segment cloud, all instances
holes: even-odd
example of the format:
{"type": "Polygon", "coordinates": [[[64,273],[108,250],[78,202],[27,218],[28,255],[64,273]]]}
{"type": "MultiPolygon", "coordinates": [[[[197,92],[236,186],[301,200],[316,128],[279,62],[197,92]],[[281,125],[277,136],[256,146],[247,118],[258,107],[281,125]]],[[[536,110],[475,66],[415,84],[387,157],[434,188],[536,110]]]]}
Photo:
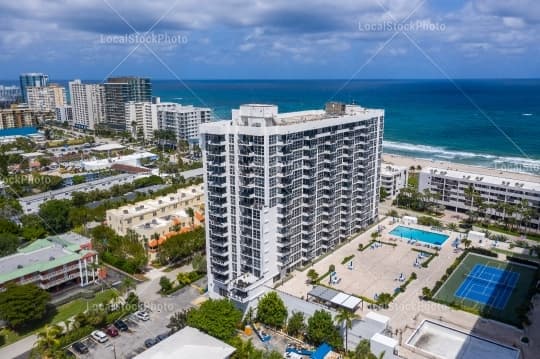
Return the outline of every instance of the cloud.
{"type": "MultiPolygon", "coordinates": [[[[401,25],[427,52],[436,51],[443,56],[483,57],[493,62],[493,55],[516,56],[537,54],[537,40],[540,36],[540,3],[536,0],[516,0],[509,2],[497,0],[466,0],[460,5],[418,0],[273,0],[156,0],[152,1],[132,0],[20,0],[0,3],[0,50],[3,68],[18,66],[17,60],[23,57],[29,61],[73,64],[74,57],[87,64],[98,59],[111,62],[113,66],[129,52],[134,44],[113,44],[100,41],[106,35],[124,36],[133,33],[132,27],[142,33],[154,26],[152,33],[187,37],[188,43],[174,44],[167,42],[149,44],[157,53],[186,68],[188,64],[218,64],[243,67],[250,61],[257,61],[253,66],[269,66],[263,59],[267,55],[276,65],[285,61],[301,64],[330,64],[337,61],[355,68],[378,49],[401,25]]],[[[400,35],[376,58],[384,57],[415,60],[410,56],[417,52],[406,38],[400,35]]],[[[154,58],[143,46],[133,55],[139,63],[154,58]]],[[[394,62],[398,66],[403,62],[394,62]]]]}

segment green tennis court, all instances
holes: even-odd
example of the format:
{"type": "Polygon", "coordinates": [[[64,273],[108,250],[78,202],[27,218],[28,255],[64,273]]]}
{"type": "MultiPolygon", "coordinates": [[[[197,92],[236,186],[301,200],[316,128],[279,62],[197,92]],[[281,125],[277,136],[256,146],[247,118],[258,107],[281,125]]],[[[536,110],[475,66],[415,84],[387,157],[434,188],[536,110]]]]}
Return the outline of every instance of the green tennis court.
{"type": "Polygon", "coordinates": [[[480,315],[513,324],[519,324],[515,309],[527,299],[527,293],[534,280],[536,271],[534,268],[514,263],[507,262],[476,254],[469,253],[435,294],[434,299],[450,304],[456,304],[478,311],[480,315]]]}

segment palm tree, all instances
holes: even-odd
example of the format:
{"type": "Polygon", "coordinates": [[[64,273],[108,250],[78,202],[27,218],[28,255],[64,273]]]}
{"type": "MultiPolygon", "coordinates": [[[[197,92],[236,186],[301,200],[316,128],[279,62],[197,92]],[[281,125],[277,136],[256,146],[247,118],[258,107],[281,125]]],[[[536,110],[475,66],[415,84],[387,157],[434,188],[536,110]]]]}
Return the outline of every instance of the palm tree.
{"type": "Polygon", "coordinates": [[[468,184],[470,185],[464,189],[464,194],[465,198],[469,201],[470,208],[469,209],[469,218],[472,223],[473,217],[473,209],[475,196],[476,192],[472,184],[468,184]]]}
{"type": "Polygon", "coordinates": [[[123,292],[126,293],[132,288],[135,288],[135,283],[133,279],[127,276],[123,279],[121,287],[123,292]]]}
{"type": "Polygon", "coordinates": [[[336,322],[340,325],[344,327],[345,331],[345,352],[348,352],[348,330],[352,328],[352,321],[356,319],[359,319],[359,316],[352,312],[341,308],[335,318],[336,322]]]}
{"type": "Polygon", "coordinates": [[[186,210],[187,215],[191,218],[191,224],[193,228],[194,222],[194,212],[193,208],[189,207],[186,210]]]}
{"type": "Polygon", "coordinates": [[[62,328],[58,325],[55,324],[51,325],[47,324],[44,329],[37,334],[37,339],[36,346],[38,350],[42,355],[42,357],[49,358],[53,358],[53,352],[57,349],[60,344],[60,340],[59,337],[62,333],[62,328]]]}
{"type": "Polygon", "coordinates": [[[308,271],[307,276],[311,283],[315,283],[319,275],[318,274],[315,270],[315,269],[312,268],[308,271]]]}
{"type": "Polygon", "coordinates": [[[455,223],[451,223],[447,225],[447,228],[452,231],[457,231],[458,227],[455,223]]]}
{"type": "Polygon", "coordinates": [[[377,304],[384,308],[387,308],[389,304],[392,300],[392,295],[388,293],[380,293],[378,296],[377,300],[377,304]]]}

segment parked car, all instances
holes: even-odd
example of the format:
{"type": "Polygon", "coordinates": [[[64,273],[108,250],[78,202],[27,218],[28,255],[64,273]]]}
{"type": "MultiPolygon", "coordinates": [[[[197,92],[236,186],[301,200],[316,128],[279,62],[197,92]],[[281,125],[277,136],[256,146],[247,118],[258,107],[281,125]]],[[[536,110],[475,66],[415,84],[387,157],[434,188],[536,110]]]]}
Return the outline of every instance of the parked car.
{"type": "Polygon", "coordinates": [[[153,346],[159,342],[160,341],[155,338],[150,338],[146,340],[145,340],[144,344],[146,348],[149,348],[153,346]]]}
{"type": "Polygon", "coordinates": [[[136,318],[143,321],[148,321],[150,318],[148,313],[144,311],[137,311],[135,314],[136,318]]]}
{"type": "Polygon", "coordinates": [[[76,358],[75,354],[71,351],[67,349],[64,352],[65,359],[66,358],[76,358]]]}
{"type": "Polygon", "coordinates": [[[87,346],[83,343],[79,342],[75,342],[72,346],[73,349],[80,354],[85,354],[89,352],[89,350],[87,346]]]}
{"type": "Polygon", "coordinates": [[[155,338],[159,341],[161,341],[167,338],[170,335],[167,333],[164,333],[160,334],[155,338]]]}
{"type": "Polygon", "coordinates": [[[124,321],[120,320],[118,320],[113,323],[113,325],[120,331],[126,331],[128,330],[128,326],[127,325],[124,321]]]}
{"type": "Polygon", "coordinates": [[[96,330],[91,333],[91,337],[100,343],[103,343],[109,340],[107,336],[104,332],[99,330],[96,330]]]}
{"type": "Polygon", "coordinates": [[[112,326],[107,327],[105,331],[107,335],[109,335],[111,337],[115,337],[119,335],[119,333],[117,329],[114,326],[110,325],[112,326]]]}

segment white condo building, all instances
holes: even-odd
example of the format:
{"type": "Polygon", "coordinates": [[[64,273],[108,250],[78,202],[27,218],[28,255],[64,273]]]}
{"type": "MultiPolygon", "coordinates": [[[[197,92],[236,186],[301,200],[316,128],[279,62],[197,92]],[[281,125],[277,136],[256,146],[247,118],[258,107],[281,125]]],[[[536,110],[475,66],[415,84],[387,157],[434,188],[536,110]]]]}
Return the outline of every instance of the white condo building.
{"type": "Polygon", "coordinates": [[[158,129],[157,114],[157,105],[150,102],[137,102],[131,101],[125,104],[126,131],[130,133],[133,138],[143,138],[146,140],[152,140],[154,136],[154,131],[158,129]]]}
{"type": "Polygon", "coordinates": [[[164,102],[157,104],[158,127],[162,130],[175,132],[177,140],[198,140],[199,136],[199,127],[202,123],[211,122],[211,109],[195,107],[190,105],[186,106],[177,103],[167,102],[164,102]]]}
{"type": "Polygon", "coordinates": [[[83,84],[79,79],[69,82],[69,87],[71,102],[73,109],[73,123],[74,127],[81,129],[95,130],[96,125],[105,121],[105,90],[103,85],[97,84],[83,84]]]}
{"type": "Polygon", "coordinates": [[[27,101],[29,108],[33,110],[44,111],[55,111],[56,108],[64,106],[67,104],[65,88],[55,84],[51,84],[45,87],[27,87],[26,90],[27,101]]]}
{"type": "Polygon", "coordinates": [[[330,103],[325,109],[280,114],[276,105],[244,105],[233,111],[231,121],[212,122],[201,125],[201,147],[203,156],[206,190],[206,218],[209,291],[211,297],[229,297],[240,303],[246,303],[263,292],[265,287],[297,267],[305,264],[330,250],[377,219],[378,212],[381,157],[384,117],[384,110],[366,109],[359,106],[330,103]]]}
{"type": "MultiPolygon", "coordinates": [[[[529,227],[535,229],[539,229],[540,223],[540,183],[518,179],[517,176],[508,174],[508,177],[498,177],[477,173],[438,168],[424,168],[419,175],[419,192],[427,189],[441,196],[437,202],[448,209],[460,212],[470,211],[471,205],[475,208],[474,204],[465,195],[465,190],[471,186],[482,199],[486,205],[493,205],[498,203],[509,204],[520,204],[522,200],[526,200],[534,213],[531,217],[529,227]]],[[[491,208],[487,208],[487,215],[497,218],[506,216],[504,208],[498,210],[491,208]]],[[[517,213],[512,215],[519,216],[517,213]]]]}
{"type": "Polygon", "coordinates": [[[68,105],[63,105],[65,106],[58,107],[55,109],[56,115],[56,121],[59,122],[63,122],[61,123],[67,122],[71,127],[73,124],[73,110],[72,106],[68,105]]]}
{"type": "Polygon", "coordinates": [[[384,188],[390,198],[395,198],[401,189],[407,186],[408,178],[408,169],[405,167],[392,165],[387,163],[383,163],[381,170],[381,188],[384,188]]]}

